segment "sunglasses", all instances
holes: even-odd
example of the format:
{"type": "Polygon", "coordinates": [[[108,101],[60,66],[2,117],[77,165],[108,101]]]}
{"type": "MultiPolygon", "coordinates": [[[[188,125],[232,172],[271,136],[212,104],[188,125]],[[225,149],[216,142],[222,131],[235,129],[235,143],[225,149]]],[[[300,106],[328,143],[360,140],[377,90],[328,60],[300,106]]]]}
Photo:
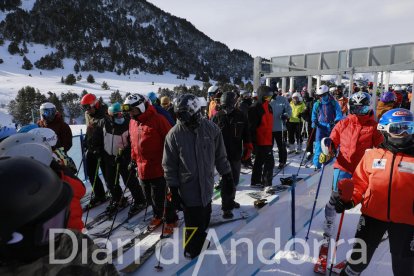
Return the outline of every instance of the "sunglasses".
{"type": "Polygon", "coordinates": [[[404,133],[408,133],[406,134],[410,135],[414,134],[414,122],[410,121],[405,121],[401,122],[390,123],[387,125],[380,125],[379,123],[377,129],[383,131],[385,131],[390,134],[397,135],[401,135],[404,133]]]}

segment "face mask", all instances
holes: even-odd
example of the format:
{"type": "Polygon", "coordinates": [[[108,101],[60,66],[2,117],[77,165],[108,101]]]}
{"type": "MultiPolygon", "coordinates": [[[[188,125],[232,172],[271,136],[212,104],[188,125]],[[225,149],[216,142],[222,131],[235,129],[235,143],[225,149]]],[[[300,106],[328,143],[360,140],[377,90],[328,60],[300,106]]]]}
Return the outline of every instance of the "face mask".
{"type": "Polygon", "coordinates": [[[320,98],[322,98],[322,100],[327,101],[329,99],[329,95],[324,95],[320,98]]]}
{"type": "Polygon", "coordinates": [[[125,118],[115,118],[114,120],[115,124],[121,125],[125,122],[125,118]]]}

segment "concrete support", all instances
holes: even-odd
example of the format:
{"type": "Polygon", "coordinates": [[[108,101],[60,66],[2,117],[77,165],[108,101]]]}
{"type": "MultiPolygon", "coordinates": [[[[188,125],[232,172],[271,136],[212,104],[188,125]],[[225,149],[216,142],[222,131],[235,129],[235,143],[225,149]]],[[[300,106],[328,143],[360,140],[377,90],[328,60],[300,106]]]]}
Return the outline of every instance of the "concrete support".
{"type": "Polygon", "coordinates": [[[340,75],[337,75],[336,84],[337,85],[341,85],[342,81],[342,74],[338,74],[340,75]]]}
{"type": "Polygon", "coordinates": [[[260,57],[255,57],[254,60],[253,77],[253,88],[256,92],[260,85],[261,69],[262,58],[260,57]]]}
{"type": "Polygon", "coordinates": [[[390,72],[388,71],[386,72],[385,73],[385,84],[384,82],[385,87],[384,90],[387,91],[388,91],[388,89],[390,82],[390,72]]]}
{"type": "Polygon", "coordinates": [[[286,93],[286,86],[287,82],[286,84],[287,78],[286,77],[282,77],[282,93],[286,93]]]}
{"type": "Polygon", "coordinates": [[[384,72],[381,72],[381,84],[380,91],[382,94],[385,90],[384,85],[384,81],[383,83],[384,79],[384,72]]]}
{"type": "MultiPolygon", "coordinates": [[[[414,99],[412,98],[410,107],[410,111],[413,112],[414,112],[414,99]]],[[[414,88],[414,73],[413,76],[412,88],[414,88]]]]}
{"type": "Polygon", "coordinates": [[[294,82],[294,77],[290,77],[289,90],[289,91],[293,93],[294,91],[295,93],[294,82]]]}
{"type": "Polygon", "coordinates": [[[352,95],[353,91],[353,81],[354,83],[353,78],[353,72],[348,73],[350,74],[349,79],[349,91],[348,98],[352,95]]]}
{"type": "Polygon", "coordinates": [[[319,75],[317,76],[316,77],[317,81],[316,86],[316,92],[318,89],[321,85],[321,76],[319,75]]]}
{"type": "Polygon", "coordinates": [[[310,97],[313,97],[312,84],[312,76],[308,76],[307,79],[307,87],[310,97]]]}
{"type": "Polygon", "coordinates": [[[266,81],[265,79],[266,86],[269,86],[270,88],[271,82],[271,78],[266,78],[266,81]]]}
{"type": "Polygon", "coordinates": [[[376,71],[374,74],[373,85],[372,102],[372,107],[374,112],[374,116],[376,120],[377,119],[376,112],[378,102],[377,99],[378,98],[377,95],[376,90],[377,92],[378,75],[378,74],[376,71]]]}

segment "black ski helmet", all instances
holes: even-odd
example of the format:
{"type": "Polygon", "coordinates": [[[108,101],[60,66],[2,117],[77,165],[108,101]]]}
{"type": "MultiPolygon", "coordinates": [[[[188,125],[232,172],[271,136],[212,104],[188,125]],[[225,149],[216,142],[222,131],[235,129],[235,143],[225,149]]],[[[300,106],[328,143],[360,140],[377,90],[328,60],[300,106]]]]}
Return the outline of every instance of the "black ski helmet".
{"type": "Polygon", "coordinates": [[[177,100],[174,106],[174,111],[178,119],[186,125],[191,128],[195,128],[199,125],[201,118],[201,105],[199,99],[195,95],[191,94],[182,94],[177,100]]]}
{"type": "Polygon", "coordinates": [[[351,114],[360,115],[367,115],[371,110],[370,103],[371,105],[371,96],[366,92],[359,92],[352,94],[352,95],[349,100],[348,105],[349,103],[349,110],[351,114]]]}
{"type": "Polygon", "coordinates": [[[220,102],[221,110],[225,110],[227,113],[231,113],[235,108],[237,97],[236,93],[232,92],[227,92],[223,93],[220,99],[220,102]]]}
{"type": "Polygon", "coordinates": [[[262,86],[259,87],[257,91],[258,101],[261,103],[265,102],[264,97],[269,97],[273,96],[273,92],[272,92],[270,87],[262,85],[262,86]]]}
{"type": "Polygon", "coordinates": [[[49,229],[54,228],[65,228],[68,220],[68,208],[72,198],[73,193],[69,185],[62,182],[54,172],[47,166],[35,160],[26,157],[18,156],[12,157],[0,157],[0,216],[1,220],[0,229],[0,260],[16,260],[29,261],[40,257],[49,240],[49,229]]]}

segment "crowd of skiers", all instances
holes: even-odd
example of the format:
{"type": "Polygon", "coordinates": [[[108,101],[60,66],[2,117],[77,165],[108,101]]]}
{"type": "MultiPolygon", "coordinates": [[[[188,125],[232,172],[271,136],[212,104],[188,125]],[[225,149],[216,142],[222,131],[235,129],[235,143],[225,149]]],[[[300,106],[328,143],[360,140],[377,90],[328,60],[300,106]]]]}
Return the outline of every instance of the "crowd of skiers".
{"type": "MultiPolygon", "coordinates": [[[[363,202],[361,221],[356,235],[368,242],[370,258],[383,234],[387,230],[392,244],[393,268],[397,276],[400,271],[411,271],[413,265],[414,235],[413,186],[408,184],[414,173],[413,114],[406,109],[411,101],[411,90],[397,87],[380,95],[377,111],[378,124],[374,115],[370,93],[367,89],[355,87],[349,99],[344,95],[343,87],[320,85],[312,97],[305,86],[300,92],[286,93],[262,85],[253,93],[246,91],[222,91],[217,85],[208,89],[209,102],[205,111],[199,98],[191,94],[184,94],[173,100],[165,96],[159,99],[155,93],[128,95],[123,103],[114,103],[108,107],[93,94],[86,94],[81,101],[87,128],[82,150],[88,179],[92,186],[92,195],[88,204],[90,208],[108,201],[107,212],[114,212],[129,205],[129,215],[133,216],[150,205],[154,215],[148,226],[153,230],[164,222],[163,235],[171,235],[177,225],[177,210],[183,210],[186,227],[197,229],[187,243],[184,252],[187,257],[196,258],[202,250],[210,220],[215,170],[221,175],[216,188],[221,190],[223,219],[233,218],[233,209],[241,206],[234,200],[242,166],[252,169],[251,187],[271,187],[275,165],[273,146],[276,141],[279,163],[277,168],[282,169],[287,165],[289,152],[303,152],[303,141],[307,140],[305,151],[307,159],[311,160],[316,171],[336,156],[332,196],[325,209],[325,236],[331,237],[336,212],[341,212],[363,202]],[[352,200],[344,203],[336,186],[345,179],[352,179],[354,190],[352,200]],[[129,202],[119,180],[120,175],[134,200],[129,202]],[[103,174],[103,182],[98,174],[100,169],[103,174]],[[373,234],[379,227],[382,232],[373,234]]],[[[85,194],[85,186],[77,176],[78,170],[66,152],[72,147],[72,132],[52,103],[44,103],[40,108],[41,119],[38,123],[24,127],[18,131],[5,127],[0,130],[0,178],[11,185],[1,185],[0,216],[8,221],[0,227],[0,261],[35,261],[43,254],[47,244],[42,235],[35,233],[35,229],[58,228],[84,229],[80,200],[85,194]],[[12,203],[22,190],[33,191],[26,195],[27,206],[12,203]],[[41,250],[22,254],[22,250],[39,245],[41,250]],[[22,165],[27,173],[23,175],[19,170],[22,165]],[[50,191],[52,183],[56,187],[54,193],[50,191]]],[[[353,264],[346,267],[343,275],[358,275],[368,264],[353,264]]],[[[112,271],[112,266],[97,268],[112,271]]],[[[353,257],[359,255],[357,247],[353,257]]]]}

